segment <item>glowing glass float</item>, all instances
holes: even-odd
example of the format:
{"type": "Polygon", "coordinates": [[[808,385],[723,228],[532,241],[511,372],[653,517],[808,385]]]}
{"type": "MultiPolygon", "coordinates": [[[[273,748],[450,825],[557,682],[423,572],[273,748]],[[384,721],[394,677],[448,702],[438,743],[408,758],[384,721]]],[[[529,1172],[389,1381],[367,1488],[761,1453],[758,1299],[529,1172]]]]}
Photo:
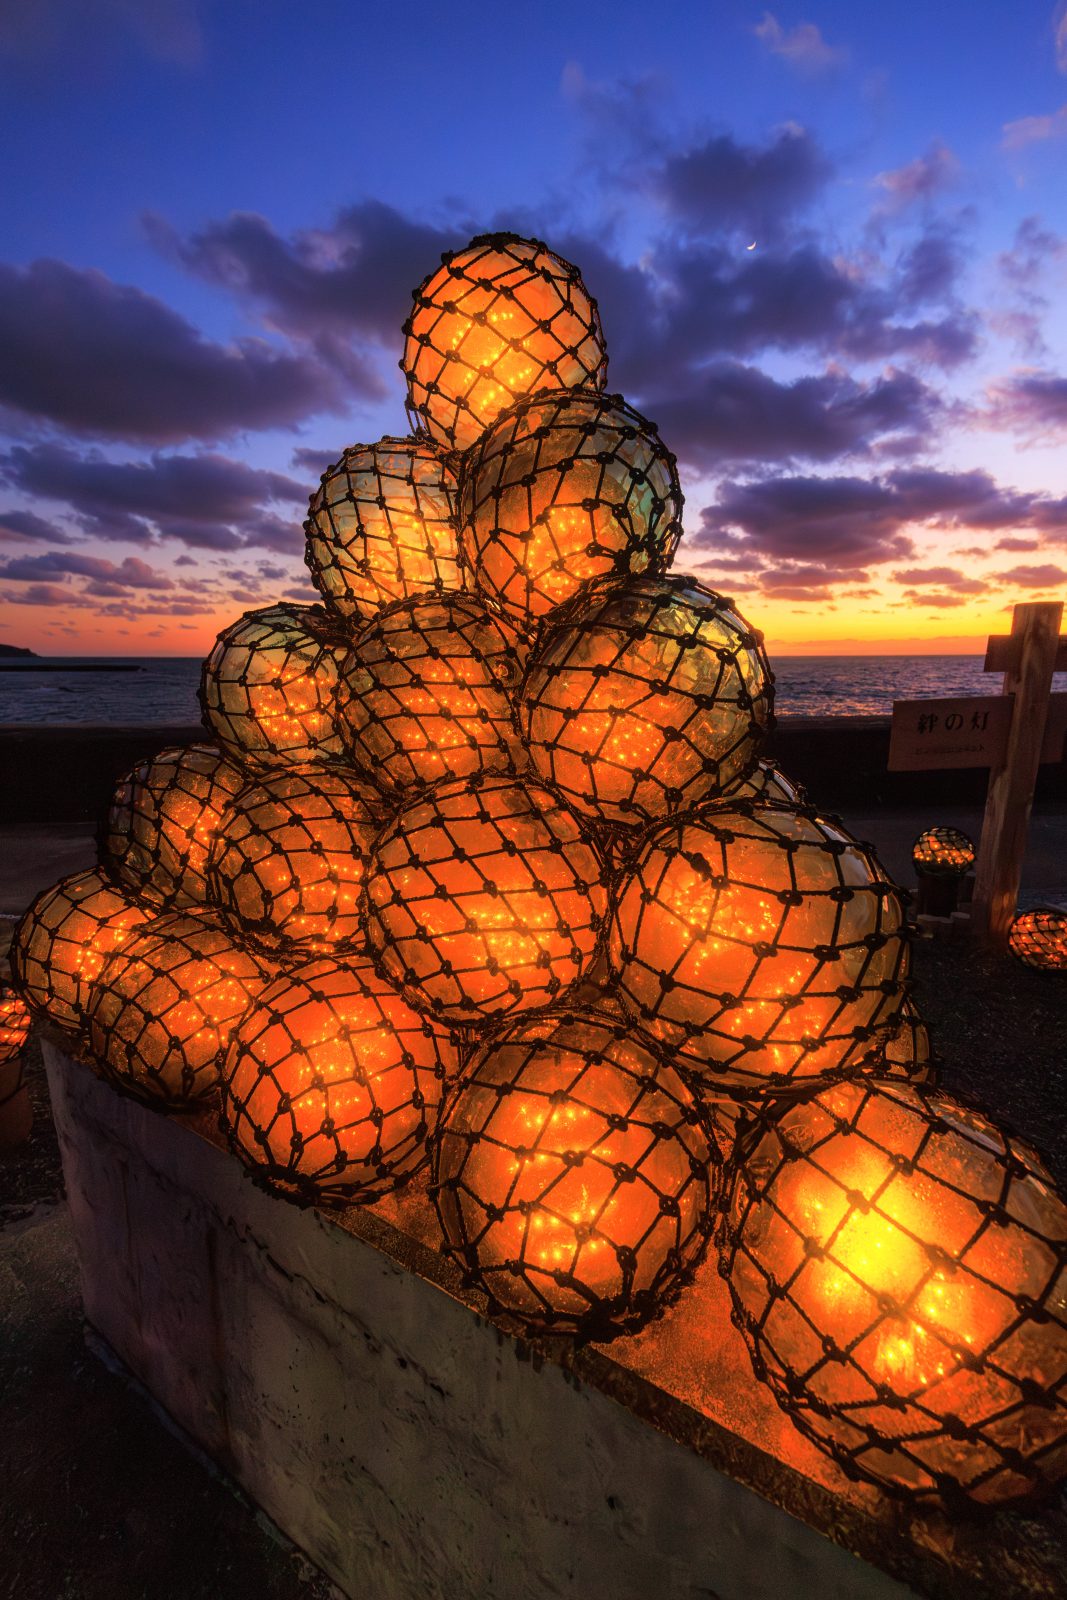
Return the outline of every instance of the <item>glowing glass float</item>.
{"type": "Polygon", "coordinates": [[[512,700],[522,674],[525,653],[511,624],[493,607],[471,594],[418,597],[389,608],[359,634],[342,670],[337,705],[338,724],[355,763],[392,791],[424,787],[445,779],[515,769],[528,764],[513,719],[512,700]]]}
{"type": "Polygon", "coordinates": [[[32,1020],[32,1014],[27,1004],[11,983],[0,977],[0,1066],[13,1061],[21,1052],[29,1036],[32,1020]]]}
{"type": "Polygon", "coordinates": [[[194,745],[166,749],[133,769],[118,785],[110,807],[106,830],[105,853],[115,876],[148,901],[175,909],[203,903],[207,898],[207,856],[218,833],[222,812],[247,780],[214,746],[194,745]]]}
{"type": "Polygon", "coordinates": [[[373,966],[359,958],[341,965],[324,957],[279,975],[233,1036],[224,1067],[223,1123],[235,1154],[282,1189],[352,1202],[368,1202],[394,1189],[423,1165],[446,1079],[458,1071],[458,1056],[447,1035],[418,1014],[378,975],[373,966]]]}
{"type": "Polygon", "coordinates": [[[590,969],[608,907],[600,861],[574,815],[540,784],[492,777],[444,785],[405,805],[379,836],[366,884],[367,936],[385,974],[419,1005],[452,1022],[476,1023],[507,1012],[548,1005],[590,969]]]}
{"type": "Polygon", "coordinates": [[[209,860],[210,896],[253,942],[268,949],[307,947],[307,954],[360,946],[364,939],[358,899],[373,840],[384,814],[380,794],[348,774],[319,767],[292,767],[267,774],[243,788],[224,813],[209,860]]]}
{"type": "Polygon", "coordinates": [[[210,1094],[219,1084],[219,1065],[232,1032],[268,982],[268,970],[250,951],[234,942],[232,931],[221,917],[205,910],[191,913],[167,913],[138,930],[106,959],[92,986],[86,1012],[86,1032],[94,1058],[106,1077],[145,1101],[184,1105],[210,1094]]]}
{"type": "Polygon", "coordinates": [[[476,237],[466,249],[442,256],[442,265],[415,291],[413,310],[403,329],[406,341],[401,366],[408,383],[409,406],[436,441],[453,450],[466,450],[503,409],[541,389],[603,388],[607,359],[597,306],[585,289],[578,270],[537,241],[501,233],[476,237]]]}
{"type": "Polygon", "coordinates": [[[899,1015],[899,1019],[892,1032],[878,1039],[865,1065],[875,1076],[904,1079],[918,1085],[935,1085],[939,1075],[938,1064],[933,1051],[929,1030],[909,996],[905,996],[899,1015]]]}
{"type": "Polygon", "coordinates": [[[100,868],[68,876],[36,897],[16,929],[10,958],[15,984],[32,1009],[60,1028],[79,1029],[91,986],[108,954],[124,945],[136,931],[158,914],[158,908],[135,900],[100,868]]]}
{"type": "Polygon", "coordinates": [[[660,827],[649,835],[619,886],[609,936],[609,961],[618,981],[620,999],[631,1016],[711,1091],[727,1085],[733,1095],[761,1094],[858,1067],[873,1038],[896,1025],[907,964],[904,921],[900,899],[872,853],[839,825],[810,810],[747,802],[732,812],[724,806],[660,827]]]}
{"type": "Polygon", "coordinates": [[[980,1114],[940,1095],[903,1083],[860,1080],[824,1089],[742,1133],[735,1184],[722,1231],[722,1267],[757,1370],[797,1426],[850,1472],[895,1491],[954,1504],[967,1497],[987,1505],[1013,1499],[1067,1472],[1067,1208],[1036,1157],[980,1114]]]}
{"type": "Polygon", "coordinates": [[[761,640],[721,597],[690,578],[644,578],[625,583],[594,583],[549,620],[523,687],[520,720],[538,776],[557,785],[575,809],[613,824],[635,826],[694,805],[742,778],[755,766],[760,741],[772,723],[773,681],[761,640]]]}
{"type": "Polygon", "coordinates": [[[710,803],[724,802],[728,804],[743,799],[748,799],[802,806],[808,804],[805,789],[791,779],[771,761],[760,758],[751,772],[743,779],[732,785],[710,803]]]}
{"type": "Polygon", "coordinates": [[[1067,972],[1067,910],[1057,907],[1044,907],[1023,912],[1015,917],[1009,931],[1009,948],[1024,964],[1037,970],[1056,972],[1067,972]]]}
{"type": "Polygon", "coordinates": [[[317,587],[331,607],[346,618],[365,617],[394,602],[420,593],[453,591],[463,586],[457,559],[456,479],[441,452],[427,438],[383,438],[378,444],[353,446],[324,474],[320,489],[312,496],[305,531],[307,537],[305,559],[317,587]]]}
{"type": "Polygon", "coordinates": [[[606,576],[622,577],[666,570],[680,537],[682,498],[674,457],[664,447],[655,428],[617,396],[575,390],[540,393],[502,414],[465,457],[461,482],[461,554],[474,582],[520,618],[539,617],[573,596],[583,581],[606,576]]]}
{"type": "Polygon", "coordinates": [[[520,1019],[479,1047],[446,1105],[434,1168],[436,1205],[452,1253],[496,1311],[511,1315],[527,1331],[564,1333],[602,1340],[640,1328],[675,1299],[702,1256],[710,1228],[711,1201],[718,1192],[717,1155],[686,1086],[614,1017],[566,1010],[520,1019]]]}
{"type": "Polygon", "coordinates": [[[221,634],[204,664],[200,696],[206,724],[234,761],[261,767],[287,763],[304,764],[343,756],[343,747],[334,722],[334,699],[347,644],[332,628],[325,610],[316,606],[278,605],[247,613],[221,634]]]}
{"type": "Polygon", "coordinates": [[[918,873],[937,876],[963,876],[975,865],[975,846],[969,837],[961,831],[950,827],[932,827],[920,833],[914,844],[912,854],[913,865],[918,873]]]}

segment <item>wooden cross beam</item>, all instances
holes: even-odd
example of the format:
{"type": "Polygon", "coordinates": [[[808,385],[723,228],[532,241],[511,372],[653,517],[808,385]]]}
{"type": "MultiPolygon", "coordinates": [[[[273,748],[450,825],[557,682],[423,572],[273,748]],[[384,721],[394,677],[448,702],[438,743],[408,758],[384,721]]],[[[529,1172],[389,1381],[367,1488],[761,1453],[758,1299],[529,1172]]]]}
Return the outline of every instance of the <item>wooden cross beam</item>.
{"type": "Polygon", "coordinates": [[[993,636],[988,643],[985,671],[1003,671],[1003,693],[1014,695],[1014,708],[1002,756],[992,765],[977,861],[972,917],[973,930],[996,947],[1005,947],[1015,913],[1031,808],[1039,764],[1054,671],[1067,669],[1067,639],[1059,638],[1063,607],[1059,601],[1015,605],[1010,636],[993,636]]]}

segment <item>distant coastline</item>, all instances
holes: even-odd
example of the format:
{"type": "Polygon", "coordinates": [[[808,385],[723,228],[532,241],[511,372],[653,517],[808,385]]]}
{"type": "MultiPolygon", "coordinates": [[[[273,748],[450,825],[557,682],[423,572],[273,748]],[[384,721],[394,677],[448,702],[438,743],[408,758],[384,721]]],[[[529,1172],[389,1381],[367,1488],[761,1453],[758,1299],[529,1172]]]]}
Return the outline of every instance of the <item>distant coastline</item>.
{"type": "Polygon", "coordinates": [[[0,642],[0,657],[35,658],[37,653],[30,649],[25,647],[20,647],[0,642]]]}

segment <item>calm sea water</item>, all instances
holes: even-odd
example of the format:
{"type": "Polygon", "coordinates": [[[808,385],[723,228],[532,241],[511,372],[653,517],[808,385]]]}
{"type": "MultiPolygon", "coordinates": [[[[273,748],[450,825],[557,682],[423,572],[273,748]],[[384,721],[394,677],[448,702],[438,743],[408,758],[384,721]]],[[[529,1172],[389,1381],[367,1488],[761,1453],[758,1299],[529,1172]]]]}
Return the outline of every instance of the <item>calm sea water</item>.
{"type": "MultiPolygon", "coordinates": [[[[58,665],[134,664],[139,672],[44,672],[34,669],[50,659],[14,664],[14,670],[0,670],[0,724],[71,725],[130,725],[191,724],[199,721],[198,691],[200,658],[68,658],[55,659],[58,665]]],[[[778,714],[814,716],[889,715],[893,700],[999,692],[1000,678],[982,673],[982,656],[888,656],[774,657],[778,714]]],[[[1067,691],[1067,674],[1059,674],[1054,687],[1067,691]]]]}

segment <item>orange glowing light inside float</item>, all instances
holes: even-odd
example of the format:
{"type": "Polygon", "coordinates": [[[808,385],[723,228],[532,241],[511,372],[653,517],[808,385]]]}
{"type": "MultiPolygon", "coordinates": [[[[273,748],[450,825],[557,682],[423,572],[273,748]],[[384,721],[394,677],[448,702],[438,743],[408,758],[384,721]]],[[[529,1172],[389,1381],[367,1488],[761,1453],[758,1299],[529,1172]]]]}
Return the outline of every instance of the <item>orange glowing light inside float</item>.
{"type": "Polygon", "coordinates": [[[262,963],[236,943],[222,918],[207,912],[164,914],[135,933],[124,946],[108,957],[92,987],[86,1011],[87,1033],[93,1055],[107,1076],[147,1100],[183,1104],[210,1094],[218,1085],[219,1065],[231,1033],[262,992],[269,975],[262,963]]]}
{"type": "Polygon", "coordinates": [[[611,823],[634,826],[672,814],[718,792],[755,764],[760,740],[771,722],[772,678],[758,637],[719,597],[692,580],[647,578],[624,583],[598,583],[550,620],[524,682],[520,719],[538,775],[558,786],[576,809],[611,823]]]}
{"type": "Polygon", "coordinates": [[[654,428],[617,396],[601,396],[587,390],[540,394],[502,414],[465,458],[461,494],[461,553],[476,583],[521,619],[537,618],[572,596],[584,581],[609,575],[624,576],[664,570],[680,537],[682,498],[674,462],[654,428]]]}
{"type": "Polygon", "coordinates": [[[472,595],[422,596],[391,607],[357,636],[352,653],[344,663],[338,697],[338,721],[354,762],[390,790],[426,787],[444,779],[517,769],[527,761],[513,721],[512,699],[521,677],[525,653],[512,626],[493,608],[472,595]]]}
{"type": "Polygon", "coordinates": [[[371,846],[382,817],[381,796],[349,775],[319,767],[284,768],[244,787],[224,813],[209,861],[210,896],[254,942],[271,950],[292,945],[320,951],[356,946],[363,942],[359,895],[371,846]]]}
{"type": "Polygon", "coordinates": [[[889,1030],[899,1012],[906,958],[903,912],[898,897],[873,856],[833,821],[792,807],[748,802],[741,810],[720,806],[651,833],[619,888],[609,936],[609,959],[627,1012],[712,1088],[728,1085],[734,1093],[761,1093],[858,1064],[872,1036],[889,1030]]]}
{"type": "Polygon", "coordinates": [[[1032,1152],[1008,1142],[983,1116],[905,1083],[858,1081],[829,1088],[742,1137],[740,1170],[724,1232],[724,1268],[760,1371],[802,1430],[860,1474],[891,1487],[945,1497],[960,1491],[987,1503],[1013,1498],[1067,1466],[1067,1209],[1032,1152]]]}
{"type": "Polygon", "coordinates": [[[1053,972],[1067,972],[1067,910],[1055,907],[1045,907],[1020,913],[1014,920],[1009,931],[1009,948],[1026,965],[1038,970],[1053,972]]]}
{"type": "Polygon", "coordinates": [[[10,960],[17,986],[30,1007],[61,1028],[79,1028],[92,984],[107,956],[127,942],[133,933],[158,914],[157,908],[136,902],[99,868],[67,877],[37,897],[17,927],[10,960]]]}
{"type": "Polygon", "coordinates": [[[346,450],[340,462],[328,470],[310,501],[305,558],[314,582],[329,604],[346,618],[365,617],[387,605],[416,594],[457,590],[461,587],[457,550],[455,474],[438,449],[426,439],[385,437],[376,445],[356,445],[346,450]]]}
{"type": "Polygon", "coordinates": [[[225,1062],[223,1121],[236,1154],[281,1184],[359,1202],[379,1197],[416,1171],[426,1158],[426,1140],[435,1123],[444,1081],[458,1071],[458,1056],[447,1035],[414,1011],[378,974],[370,963],[357,959],[343,965],[322,958],[277,976],[235,1034],[225,1062]]]}
{"type": "Polygon", "coordinates": [[[204,664],[201,693],[205,722],[233,760],[259,766],[312,763],[342,756],[343,748],[334,723],[334,703],[341,666],[347,647],[322,608],[279,605],[248,613],[221,634],[204,664]]]}
{"type": "Polygon", "coordinates": [[[673,1298],[703,1251],[708,1229],[712,1149],[689,1094],[680,1080],[610,1016],[566,1012],[524,1019],[482,1047],[465,1071],[462,1082],[447,1104],[435,1168],[438,1210],[452,1249],[493,1301],[534,1329],[585,1332],[601,1338],[638,1327],[673,1298]]]}
{"type": "Polygon", "coordinates": [[[454,450],[466,450],[502,410],[537,390],[603,386],[607,358],[596,303],[587,295],[577,270],[538,242],[500,233],[475,239],[464,251],[444,256],[442,266],[415,292],[413,312],[404,327],[406,341],[401,365],[408,382],[409,405],[435,440],[454,450]]]}
{"type": "Polygon", "coordinates": [[[146,899],[173,909],[201,904],[207,899],[207,857],[217,836],[222,812],[247,780],[213,747],[201,744],[167,749],[132,770],[119,782],[109,810],[105,844],[106,855],[117,877],[146,899]]]}
{"type": "Polygon", "coordinates": [[[963,876],[974,866],[976,854],[974,845],[967,835],[953,828],[931,828],[920,834],[914,844],[912,854],[913,864],[917,872],[939,876],[963,876]]]}
{"type": "Polygon", "coordinates": [[[493,777],[442,786],[404,807],[380,835],[367,881],[368,938],[389,977],[437,1014],[455,1022],[476,1022],[497,1014],[547,1004],[585,974],[592,961],[608,905],[601,864],[573,814],[542,785],[493,777]]]}
{"type": "Polygon", "coordinates": [[[10,1062],[18,1056],[28,1039],[32,1020],[30,1009],[20,995],[4,981],[0,981],[0,1065],[10,1062]]]}

